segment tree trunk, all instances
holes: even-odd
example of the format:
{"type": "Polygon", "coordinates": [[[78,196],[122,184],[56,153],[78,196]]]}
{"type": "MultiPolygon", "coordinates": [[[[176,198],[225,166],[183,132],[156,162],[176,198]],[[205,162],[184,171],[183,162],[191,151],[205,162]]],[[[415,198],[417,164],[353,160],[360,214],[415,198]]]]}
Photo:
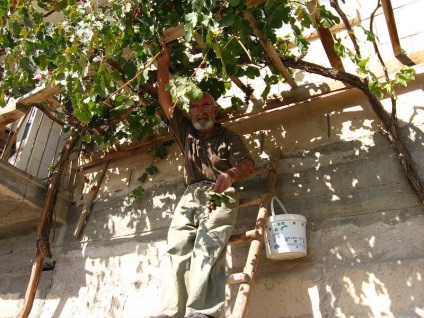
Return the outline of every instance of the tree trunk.
{"type": "Polygon", "coordinates": [[[389,138],[397,153],[406,174],[407,178],[414,190],[420,202],[424,204],[424,185],[419,176],[412,158],[408,150],[401,139],[397,124],[385,109],[377,97],[368,87],[361,78],[355,75],[333,69],[329,69],[319,65],[304,61],[291,58],[282,58],[283,63],[287,66],[292,68],[304,70],[308,72],[317,74],[334,79],[361,90],[367,97],[372,108],[383,123],[384,127],[387,131],[389,138]]]}
{"type": "Polygon", "coordinates": [[[35,255],[32,268],[30,280],[27,289],[23,306],[17,318],[24,318],[28,317],[31,311],[36,293],[39,284],[44,263],[46,257],[51,255],[49,241],[50,232],[53,222],[53,215],[55,203],[59,189],[62,173],[71,153],[77,142],[77,138],[70,137],[67,143],[64,147],[62,151],[56,167],[52,173],[51,180],[49,184],[44,204],[42,213],[40,217],[40,222],[37,229],[37,239],[35,255]]]}

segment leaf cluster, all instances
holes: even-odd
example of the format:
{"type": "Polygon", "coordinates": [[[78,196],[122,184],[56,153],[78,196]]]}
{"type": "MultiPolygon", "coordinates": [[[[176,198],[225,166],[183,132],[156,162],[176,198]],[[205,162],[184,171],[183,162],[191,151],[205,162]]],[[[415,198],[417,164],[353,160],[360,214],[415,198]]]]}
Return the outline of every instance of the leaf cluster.
{"type": "MultiPolygon", "coordinates": [[[[90,151],[96,147],[110,147],[118,142],[139,140],[153,133],[165,134],[154,85],[155,80],[154,61],[166,36],[163,32],[171,27],[184,26],[184,36],[173,42],[171,65],[175,78],[167,87],[176,101],[198,100],[202,91],[208,91],[217,99],[231,89],[231,78],[263,79],[265,86],[261,98],[266,100],[273,86],[284,80],[279,72],[270,64],[261,43],[265,40],[272,44],[280,55],[292,55],[296,52],[302,56],[307,53],[310,45],[305,35],[320,24],[327,29],[341,22],[339,17],[322,4],[318,9],[319,15],[317,20],[313,20],[305,5],[299,2],[284,0],[270,0],[252,8],[247,8],[245,0],[218,1],[214,0],[155,0],[151,1],[133,0],[113,0],[99,7],[90,1],[62,0],[38,0],[38,7],[24,0],[5,0],[0,5],[0,51],[2,55],[0,74],[0,107],[41,85],[62,87],[63,92],[57,96],[62,105],[63,119],[67,130],[82,136],[79,146],[90,151]],[[246,17],[246,12],[254,17],[259,34],[254,29],[251,23],[246,17]],[[59,19],[53,23],[47,18],[60,15],[59,19]],[[267,72],[264,66],[270,66],[267,72]]],[[[334,50],[341,56],[348,56],[357,66],[357,73],[368,81],[370,88],[380,97],[383,90],[393,94],[396,85],[404,85],[413,78],[413,72],[409,69],[402,70],[392,81],[381,81],[368,68],[369,57],[360,57],[348,47],[346,39],[336,36],[334,50]]],[[[244,101],[238,97],[232,97],[234,109],[247,101],[252,91],[247,87],[244,101]]],[[[366,35],[367,41],[376,41],[374,34],[359,26],[366,35]]]]}
{"type": "Polygon", "coordinates": [[[152,176],[159,173],[159,168],[154,164],[155,158],[165,159],[168,154],[167,147],[171,146],[174,142],[173,140],[166,141],[159,145],[157,145],[149,151],[154,151],[154,155],[151,163],[137,180],[142,184],[135,188],[130,194],[130,198],[138,200],[141,200],[145,190],[142,185],[147,181],[148,176],[152,176]]]}
{"type": "Polygon", "coordinates": [[[208,199],[207,206],[210,212],[216,209],[216,207],[221,207],[223,203],[224,204],[229,204],[230,202],[230,198],[226,195],[222,193],[218,193],[214,191],[212,187],[208,189],[205,192],[208,199]]]}

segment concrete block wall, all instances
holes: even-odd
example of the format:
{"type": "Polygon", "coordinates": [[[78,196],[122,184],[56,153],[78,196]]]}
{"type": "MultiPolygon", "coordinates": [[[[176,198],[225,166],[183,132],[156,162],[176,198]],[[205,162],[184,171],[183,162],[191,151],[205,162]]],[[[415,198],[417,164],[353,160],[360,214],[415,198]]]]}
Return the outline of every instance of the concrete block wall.
{"type": "MultiPolygon", "coordinates": [[[[288,107],[244,121],[232,124],[230,128],[244,135],[258,165],[264,164],[275,146],[282,147],[276,193],[290,213],[302,214],[307,218],[308,256],[299,259],[277,262],[267,260],[263,250],[247,317],[424,317],[423,261],[424,257],[424,209],[408,183],[395,153],[376,116],[358,91],[350,90],[322,99],[313,100],[294,107],[288,107]]],[[[157,311],[161,290],[167,287],[161,273],[166,244],[166,236],[174,208],[184,190],[181,177],[182,160],[176,145],[170,147],[167,159],[155,162],[161,171],[145,183],[146,193],[141,201],[132,201],[128,194],[139,185],[137,179],[152,162],[152,153],[145,153],[110,162],[103,182],[81,237],[77,239],[72,235],[90,187],[81,174],[75,190],[76,203],[65,225],[56,228],[52,245],[53,259],[56,263],[54,270],[44,272],[31,317],[147,317],[157,311]]],[[[0,240],[0,295],[1,317],[15,317],[22,305],[35,247],[35,234],[0,240]]],[[[398,103],[401,132],[423,179],[424,96],[420,74],[416,81],[401,93],[398,103]]],[[[229,272],[239,271],[244,264],[248,245],[230,246],[227,256],[229,272]]],[[[260,194],[266,183],[266,177],[254,177],[242,183],[241,197],[253,197],[260,194]]],[[[246,230],[254,226],[257,208],[248,208],[240,211],[235,232],[246,230]]],[[[222,316],[230,316],[237,287],[227,287],[228,302],[222,316]]],[[[90,180],[94,179],[98,167],[85,170],[84,175],[90,180]]]]}
{"type": "MultiPolygon", "coordinates": [[[[406,179],[397,157],[378,119],[361,93],[352,89],[319,99],[312,99],[294,107],[285,107],[242,121],[231,123],[229,127],[243,135],[259,165],[264,164],[275,146],[282,147],[276,192],[290,213],[302,214],[307,218],[308,256],[299,259],[279,262],[268,261],[263,250],[247,315],[248,318],[313,317],[424,317],[423,261],[424,257],[424,209],[406,179]]],[[[75,204],[67,217],[67,223],[56,228],[51,238],[54,270],[44,272],[30,317],[147,317],[157,311],[160,294],[167,282],[162,280],[162,263],[166,247],[166,236],[174,208],[184,190],[181,176],[183,160],[175,144],[164,161],[155,162],[161,171],[145,184],[146,192],[141,202],[132,200],[129,193],[139,185],[137,179],[152,162],[152,153],[143,153],[111,162],[80,238],[74,238],[73,233],[90,188],[80,173],[75,190],[75,204]]],[[[35,249],[36,233],[0,240],[0,318],[16,317],[22,305],[31,269],[31,262],[35,249]]],[[[398,108],[399,124],[403,138],[416,163],[420,176],[424,178],[423,152],[424,142],[424,111],[423,72],[419,70],[418,80],[399,92],[398,108]]],[[[243,267],[248,245],[237,245],[228,249],[227,257],[229,272],[238,271],[243,267]]],[[[255,224],[256,208],[240,210],[235,233],[249,229],[255,224]]],[[[264,187],[266,179],[259,177],[246,180],[240,195],[254,198],[264,187]]],[[[420,12],[423,1],[392,1],[397,16],[400,11],[407,16],[420,12]]],[[[420,50],[422,32],[406,33],[401,27],[401,45],[411,45],[412,52],[420,50]]],[[[222,316],[230,317],[237,287],[227,287],[228,300],[222,316]]],[[[98,171],[98,166],[84,171],[84,176],[92,181],[98,171]]],[[[375,7],[370,1],[357,1],[361,8],[375,7]]],[[[390,103],[387,99],[382,102],[390,111],[390,103]]]]}

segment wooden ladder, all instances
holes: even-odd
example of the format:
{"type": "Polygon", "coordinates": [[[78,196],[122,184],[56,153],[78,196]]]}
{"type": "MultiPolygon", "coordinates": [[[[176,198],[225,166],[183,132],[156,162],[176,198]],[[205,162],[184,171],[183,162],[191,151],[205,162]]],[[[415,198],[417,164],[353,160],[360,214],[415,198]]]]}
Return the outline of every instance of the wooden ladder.
{"type": "Polygon", "coordinates": [[[243,272],[231,274],[227,278],[227,284],[240,284],[236,299],[234,308],[231,317],[234,318],[244,318],[249,300],[263,242],[268,211],[270,206],[270,202],[275,192],[275,185],[277,174],[278,164],[280,157],[280,147],[275,147],[269,164],[256,169],[248,178],[268,172],[268,183],[265,194],[254,200],[240,200],[239,209],[242,208],[258,205],[259,209],[257,215],[255,228],[244,233],[232,235],[229,240],[228,244],[232,245],[243,242],[250,242],[249,250],[243,272]]]}

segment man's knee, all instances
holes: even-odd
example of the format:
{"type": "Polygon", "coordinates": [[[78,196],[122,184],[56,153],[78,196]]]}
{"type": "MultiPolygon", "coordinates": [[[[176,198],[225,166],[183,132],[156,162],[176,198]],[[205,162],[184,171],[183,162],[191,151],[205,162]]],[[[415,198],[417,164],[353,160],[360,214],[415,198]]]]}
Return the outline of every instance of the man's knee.
{"type": "Polygon", "coordinates": [[[170,228],[168,235],[168,253],[174,255],[184,255],[191,252],[194,244],[194,233],[191,233],[191,231],[182,231],[174,228],[170,228]]]}

